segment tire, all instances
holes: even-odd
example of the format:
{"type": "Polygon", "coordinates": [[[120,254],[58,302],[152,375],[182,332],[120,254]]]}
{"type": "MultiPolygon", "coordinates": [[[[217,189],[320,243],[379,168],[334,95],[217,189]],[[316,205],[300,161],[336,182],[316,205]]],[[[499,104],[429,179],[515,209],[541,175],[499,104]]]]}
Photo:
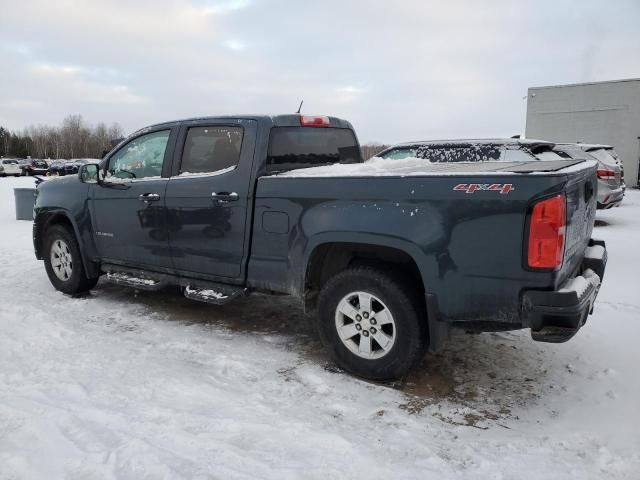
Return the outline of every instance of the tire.
{"type": "Polygon", "coordinates": [[[87,278],[81,256],[80,250],[74,234],[69,229],[59,225],[55,225],[46,230],[45,243],[43,253],[46,271],[50,281],[55,288],[64,293],[73,295],[91,290],[96,285],[98,278],[87,278]]]}
{"type": "Polygon", "coordinates": [[[372,380],[387,380],[401,377],[422,360],[428,346],[428,332],[425,306],[419,299],[419,294],[398,276],[373,267],[360,266],[345,270],[332,278],[324,285],[319,295],[317,326],[320,338],[340,367],[353,374],[372,380]],[[367,309],[367,302],[370,302],[371,308],[367,309]]]}

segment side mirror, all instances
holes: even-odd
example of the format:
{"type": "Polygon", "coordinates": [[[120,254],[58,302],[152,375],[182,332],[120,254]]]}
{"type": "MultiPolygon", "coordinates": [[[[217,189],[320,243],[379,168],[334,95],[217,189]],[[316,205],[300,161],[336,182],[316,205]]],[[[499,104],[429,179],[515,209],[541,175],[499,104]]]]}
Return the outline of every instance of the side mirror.
{"type": "Polygon", "coordinates": [[[99,165],[95,164],[85,164],[80,167],[78,175],[81,182],[84,183],[99,183],[99,165]]]}

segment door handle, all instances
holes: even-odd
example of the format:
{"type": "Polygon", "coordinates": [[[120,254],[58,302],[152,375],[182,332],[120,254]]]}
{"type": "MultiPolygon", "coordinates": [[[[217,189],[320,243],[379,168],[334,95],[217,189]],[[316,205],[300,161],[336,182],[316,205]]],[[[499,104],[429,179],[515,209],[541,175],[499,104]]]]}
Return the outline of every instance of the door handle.
{"type": "Polygon", "coordinates": [[[157,201],[161,199],[159,194],[151,193],[144,193],[146,194],[142,194],[138,197],[140,201],[149,202],[157,201]]]}
{"type": "Polygon", "coordinates": [[[235,192],[223,192],[219,193],[213,192],[212,195],[212,200],[217,201],[220,203],[225,203],[231,201],[238,201],[239,199],[239,195],[235,192]]]}

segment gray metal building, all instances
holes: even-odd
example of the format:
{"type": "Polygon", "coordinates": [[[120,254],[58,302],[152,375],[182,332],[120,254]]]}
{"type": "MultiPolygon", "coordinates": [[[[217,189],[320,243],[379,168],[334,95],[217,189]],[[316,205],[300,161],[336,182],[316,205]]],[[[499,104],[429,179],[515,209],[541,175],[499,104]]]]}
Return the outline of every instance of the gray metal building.
{"type": "Polygon", "coordinates": [[[628,186],[638,185],[640,154],[640,79],[621,80],[530,88],[528,92],[526,127],[526,137],[561,142],[599,143],[613,145],[624,163],[625,181],[628,186]]]}

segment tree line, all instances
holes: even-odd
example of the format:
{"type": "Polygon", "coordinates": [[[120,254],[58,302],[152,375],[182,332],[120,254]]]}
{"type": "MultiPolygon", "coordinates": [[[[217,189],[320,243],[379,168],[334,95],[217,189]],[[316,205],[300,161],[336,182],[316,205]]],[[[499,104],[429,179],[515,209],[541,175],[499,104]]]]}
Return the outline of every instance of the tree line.
{"type": "MultiPolygon", "coordinates": [[[[109,126],[102,122],[92,126],[88,125],[80,115],[70,115],[64,119],[61,126],[37,125],[29,126],[19,133],[13,132],[0,126],[0,157],[22,158],[61,159],[86,158],[102,158],[104,152],[109,150],[115,145],[113,141],[121,139],[124,135],[122,127],[117,123],[113,123],[109,126]]],[[[387,145],[371,143],[361,145],[362,158],[366,160],[388,147],[387,145]]]]}
{"type": "Polygon", "coordinates": [[[94,158],[101,158],[105,150],[110,150],[113,146],[112,142],[123,137],[123,128],[117,123],[113,123],[109,126],[102,122],[92,126],[86,123],[81,115],[70,115],[65,118],[60,126],[38,125],[33,125],[26,128],[21,132],[12,132],[0,126],[0,157],[55,159],[94,158]]]}

